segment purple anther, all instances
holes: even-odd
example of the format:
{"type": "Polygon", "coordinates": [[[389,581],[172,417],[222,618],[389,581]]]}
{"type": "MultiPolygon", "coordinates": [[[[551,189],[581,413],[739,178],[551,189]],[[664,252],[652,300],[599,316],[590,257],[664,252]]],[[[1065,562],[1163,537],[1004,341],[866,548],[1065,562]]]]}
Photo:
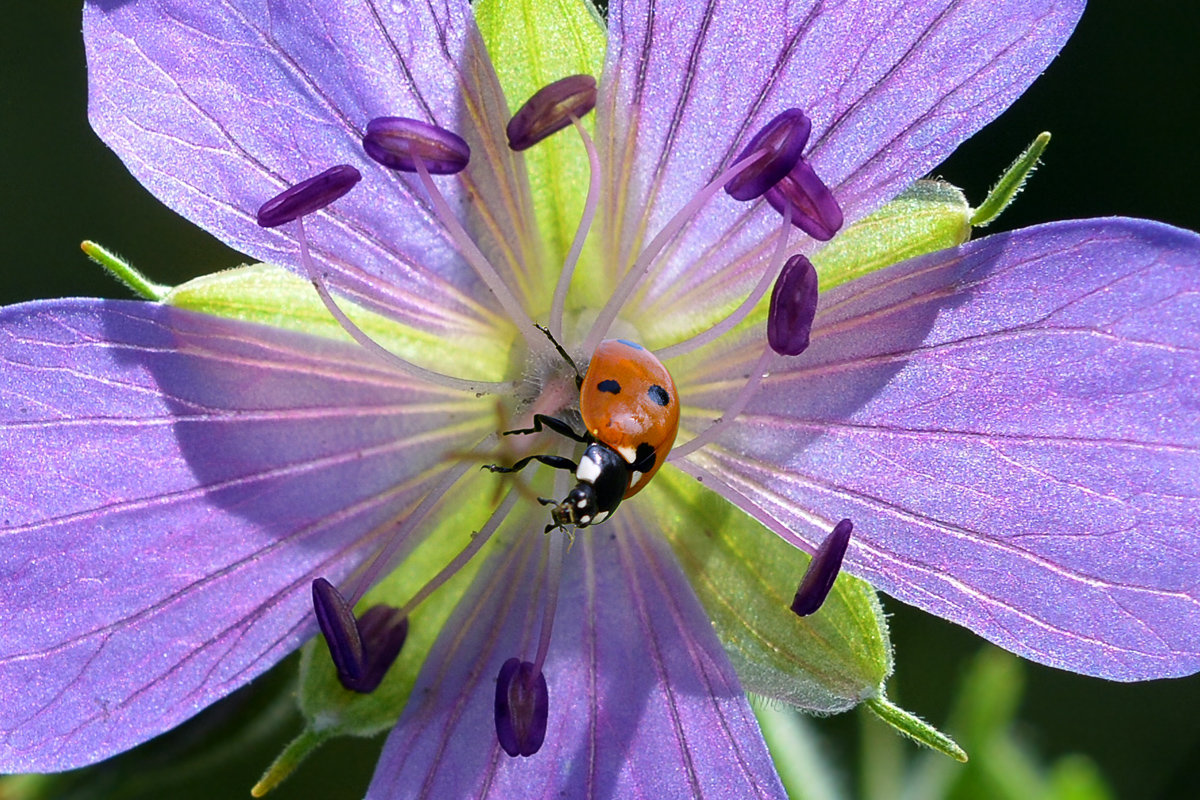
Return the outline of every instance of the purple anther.
{"type": "Polygon", "coordinates": [[[358,680],[364,672],[365,658],[359,629],[351,607],[334,586],[324,578],[316,578],[312,584],[313,604],[319,627],[326,639],[331,656],[340,680],[345,684],[347,678],[352,681],[358,680]]]}
{"type": "Polygon", "coordinates": [[[417,172],[417,161],[422,162],[429,173],[443,175],[456,173],[466,168],[470,158],[470,149],[466,142],[455,133],[428,123],[404,117],[380,117],[369,121],[363,143],[367,155],[380,164],[391,169],[407,172],[417,172]]]}
{"type": "Polygon", "coordinates": [[[378,687],[401,652],[407,636],[408,618],[401,615],[401,610],[384,604],[378,604],[369,608],[359,619],[358,623],[365,656],[365,663],[361,678],[345,687],[360,693],[370,693],[378,687]]]}
{"type": "Polygon", "coordinates": [[[361,178],[360,172],[350,165],[338,165],[293,186],[263,204],[257,211],[257,222],[261,227],[270,228],[284,224],[322,209],[346,194],[361,178]]]}
{"type": "Polygon", "coordinates": [[[790,609],[799,616],[807,616],[816,612],[822,605],[830,592],[840,570],[841,564],[850,539],[853,527],[851,520],[843,518],[822,543],[813,558],[799,586],[790,609]]]}
{"type": "Polygon", "coordinates": [[[765,193],[766,200],[781,214],[791,213],[792,223],[817,240],[826,241],[833,237],[843,224],[843,212],[829,189],[804,158],[800,159],[786,176],[765,193]]]}
{"type": "Polygon", "coordinates": [[[787,261],[773,288],[770,301],[767,328],[768,343],[776,353],[789,356],[800,355],[808,346],[818,301],[818,276],[811,262],[803,254],[796,254],[787,261]]]}
{"type": "Polygon", "coordinates": [[[326,640],[339,680],[345,688],[361,693],[369,693],[376,689],[401,650],[407,634],[407,621],[397,609],[382,604],[371,607],[356,621],[351,607],[334,586],[324,578],[317,578],[312,585],[313,603],[319,626],[326,640]]]}
{"type": "Polygon", "coordinates": [[[572,118],[580,119],[594,108],[597,94],[596,81],[591,75],[581,74],[566,77],[551,83],[537,91],[517,112],[508,123],[506,131],[510,148],[515,151],[525,150],[571,124],[572,118]]]}
{"type": "Polygon", "coordinates": [[[503,665],[498,675],[495,699],[495,716],[497,736],[501,746],[509,756],[531,756],[539,750],[545,738],[548,716],[548,691],[545,678],[541,671],[535,672],[535,664],[510,657],[503,665]]]}
{"type": "Polygon", "coordinates": [[[759,197],[774,186],[789,173],[800,159],[811,132],[811,120],[799,109],[792,108],[782,112],[765,125],[735,159],[735,163],[759,151],[766,151],[755,163],[729,180],[724,190],[736,200],[745,201],[759,197]]]}

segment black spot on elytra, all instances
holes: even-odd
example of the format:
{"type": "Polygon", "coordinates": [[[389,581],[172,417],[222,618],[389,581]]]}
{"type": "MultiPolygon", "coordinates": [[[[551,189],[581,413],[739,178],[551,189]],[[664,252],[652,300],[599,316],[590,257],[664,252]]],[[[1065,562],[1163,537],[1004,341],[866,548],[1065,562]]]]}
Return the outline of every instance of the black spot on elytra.
{"type": "Polygon", "coordinates": [[[656,461],[656,453],[655,448],[647,443],[644,442],[639,444],[635,453],[635,458],[631,466],[634,471],[645,473],[650,471],[653,467],[656,461]]]}
{"type": "Polygon", "coordinates": [[[652,401],[661,406],[666,407],[669,403],[669,396],[666,390],[661,385],[653,384],[647,391],[652,401]]]}
{"type": "Polygon", "coordinates": [[[597,386],[599,391],[616,395],[620,393],[621,389],[619,382],[612,379],[607,379],[599,382],[597,386]]]}

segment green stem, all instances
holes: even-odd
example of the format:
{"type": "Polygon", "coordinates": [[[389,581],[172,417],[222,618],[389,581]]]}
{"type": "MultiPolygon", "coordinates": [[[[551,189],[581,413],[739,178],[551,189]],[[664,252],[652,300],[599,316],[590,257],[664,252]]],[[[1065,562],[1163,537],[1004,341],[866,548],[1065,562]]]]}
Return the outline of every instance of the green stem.
{"type": "Polygon", "coordinates": [[[119,256],[100,245],[90,241],[84,241],[81,245],[81,250],[92,260],[101,266],[113,276],[136,294],[146,299],[157,301],[162,300],[170,290],[170,287],[152,282],[130,264],[119,256]]]}
{"type": "Polygon", "coordinates": [[[307,728],[284,749],[251,790],[251,795],[256,798],[262,797],[282,783],[306,758],[330,737],[330,731],[318,731],[311,728],[307,728]]]}
{"type": "Polygon", "coordinates": [[[986,226],[996,219],[1022,189],[1030,174],[1036,169],[1039,159],[1051,139],[1050,133],[1044,132],[1037,136],[1031,144],[1010,166],[997,182],[983,202],[974,212],[970,221],[973,226],[978,227],[986,226]]]}
{"type": "Polygon", "coordinates": [[[866,700],[865,705],[881,719],[903,734],[918,742],[961,762],[965,763],[968,759],[966,752],[952,739],[918,717],[896,706],[882,695],[866,700]]]}

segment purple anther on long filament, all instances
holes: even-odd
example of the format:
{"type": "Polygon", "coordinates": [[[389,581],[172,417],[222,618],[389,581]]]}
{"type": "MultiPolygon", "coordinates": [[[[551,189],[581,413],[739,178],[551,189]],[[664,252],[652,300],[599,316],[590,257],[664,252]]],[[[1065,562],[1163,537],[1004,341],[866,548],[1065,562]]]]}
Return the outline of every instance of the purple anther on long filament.
{"type": "Polygon", "coordinates": [[[514,657],[505,662],[498,675],[495,699],[495,716],[497,736],[501,746],[509,756],[531,756],[539,750],[545,738],[548,716],[548,690],[544,674],[530,662],[524,662],[514,657]]]}
{"type": "Polygon", "coordinates": [[[825,601],[839,573],[842,561],[849,542],[853,527],[851,520],[843,518],[822,543],[813,558],[799,586],[790,609],[799,616],[807,616],[816,612],[825,601]]]}
{"type": "Polygon", "coordinates": [[[732,178],[725,186],[726,192],[736,200],[745,201],[759,197],[774,186],[789,173],[800,159],[811,132],[811,121],[803,111],[793,108],[782,112],[765,125],[735,159],[735,163],[759,151],[764,153],[752,166],[732,178]]]}
{"type": "Polygon", "coordinates": [[[843,225],[843,213],[832,193],[806,160],[801,158],[788,173],[765,193],[765,198],[781,214],[791,213],[793,224],[820,241],[826,241],[832,238],[843,225]]]}
{"type": "Polygon", "coordinates": [[[338,165],[293,186],[266,202],[257,210],[257,225],[266,228],[276,227],[320,210],[346,194],[362,177],[357,169],[348,165],[338,165]]]}
{"type": "Polygon", "coordinates": [[[594,108],[597,96],[596,81],[592,75],[580,74],[566,77],[549,84],[536,92],[517,112],[508,123],[506,131],[510,148],[515,151],[525,150],[571,124],[573,118],[580,119],[594,108]]]}
{"type": "Polygon", "coordinates": [[[380,117],[369,121],[363,141],[363,147],[369,157],[388,168],[406,172],[416,172],[419,160],[430,174],[454,174],[464,169],[469,163],[470,149],[466,142],[456,134],[440,127],[415,119],[400,117],[380,117]]]}
{"type": "Polygon", "coordinates": [[[774,286],[770,300],[767,328],[768,343],[776,353],[789,356],[799,355],[808,347],[818,301],[818,276],[811,262],[803,254],[796,254],[786,262],[774,286]]]}
{"type": "Polygon", "coordinates": [[[320,629],[326,640],[339,680],[345,688],[361,693],[369,693],[376,689],[401,650],[407,634],[407,620],[397,609],[381,604],[367,610],[360,619],[356,619],[350,606],[334,586],[324,578],[317,578],[312,585],[314,609],[320,629]]]}

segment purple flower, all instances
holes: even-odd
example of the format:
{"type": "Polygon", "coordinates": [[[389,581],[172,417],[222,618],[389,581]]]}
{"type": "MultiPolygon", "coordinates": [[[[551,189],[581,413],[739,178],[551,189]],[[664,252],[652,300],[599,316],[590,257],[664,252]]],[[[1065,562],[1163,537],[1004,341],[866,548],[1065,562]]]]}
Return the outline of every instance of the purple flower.
{"type": "MultiPolygon", "coordinates": [[[[243,292],[221,309],[210,284],[198,314],[181,293],[156,303],[61,300],[6,307],[0,316],[2,367],[0,770],[56,770],[101,759],[164,731],[268,668],[315,633],[312,582],[322,578],[356,599],[394,567],[417,572],[410,596],[465,547],[437,641],[414,613],[404,652],[429,652],[378,768],[370,796],[546,793],[778,796],[782,791],[724,645],[737,649],[697,599],[720,595],[707,582],[725,566],[715,541],[751,519],[807,553],[853,526],[843,567],[884,591],[1044,664],[1121,681],[1189,674],[1200,668],[1198,442],[1200,237],[1153,222],[1119,219],[1054,223],[931,253],[839,283],[831,254],[862,219],[901,193],[1019,95],[1062,47],[1083,7],[1069,0],[857,3],[613,4],[595,112],[594,196],[571,185],[589,163],[569,129],[519,155],[507,147],[513,65],[492,65],[467,3],[93,0],[85,7],[93,126],[164,203],[255,258],[307,274],[301,252],[356,322],[397,357],[295,326],[308,312],[271,296],[282,321],[272,328],[243,292]],[[569,372],[531,323],[544,321],[584,358],[610,329],[663,355],[684,408],[673,464],[602,526],[578,532],[570,549],[522,484],[475,470],[482,461],[546,451],[556,440],[495,435],[577,401],[569,372]],[[404,139],[409,124],[383,118],[417,119],[458,134],[444,148],[448,175],[397,175],[365,154],[369,125],[404,139]],[[335,167],[362,173],[347,195],[303,221],[260,228],[259,207],[291,185],[335,167]],[[803,109],[803,147],[756,133],[792,108],[803,109]],[[781,155],[772,164],[737,162],[743,149],[768,139],[781,155]],[[550,716],[542,732],[543,694],[522,661],[543,665],[550,716]],[[595,213],[587,246],[572,248],[575,221],[595,213]],[[517,750],[546,738],[531,758],[505,757],[497,733],[517,750]],[[814,316],[806,301],[813,271],[825,282],[814,316]],[[719,191],[736,161],[740,201],[719,191]],[[563,262],[578,259],[573,283],[558,280],[563,262]],[[783,271],[776,302],[758,304],[783,271]]],[[[379,640],[399,641],[381,612],[358,637],[335,595],[320,589],[330,639],[357,642],[338,668],[377,677],[379,640]]],[[[534,489],[562,497],[568,481],[538,469],[534,489]]],[[[794,585],[778,587],[785,617],[794,585]]]]}

